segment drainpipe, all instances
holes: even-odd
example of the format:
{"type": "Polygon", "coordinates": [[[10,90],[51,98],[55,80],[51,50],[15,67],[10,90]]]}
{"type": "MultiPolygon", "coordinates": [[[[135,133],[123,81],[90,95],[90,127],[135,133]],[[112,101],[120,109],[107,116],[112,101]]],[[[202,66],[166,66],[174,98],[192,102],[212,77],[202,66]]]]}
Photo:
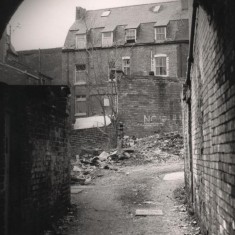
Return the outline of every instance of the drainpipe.
{"type": "Polygon", "coordinates": [[[189,137],[188,141],[190,158],[190,162],[191,178],[191,198],[192,206],[194,203],[194,191],[193,186],[194,188],[193,173],[193,166],[192,139],[192,116],[191,111],[192,113],[191,106],[191,81],[190,76],[191,70],[191,66],[193,62],[193,50],[195,31],[195,27],[197,10],[199,5],[198,0],[193,0],[193,8],[191,26],[190,42],[189,49],[189,54],[187,68],[187,72],[186,85],[187,85],[190,92],[187,96],[188,102],[187,100],[189,110],[188,117],[189,121],[188,132],[189,137]]]}
{"type": "Polygon", "coordinates": [[[197,9],[199,5],[198,0],[193,0],[193,10],[192,15],[191,30],[190,41],[189,50],[189,54],[187,68],[187,75],[186,84],[189,85],[190,85],[191,81],[190,80],[191,64],[193,63],[193,49],[194,41],[195,31],[196,15],[197,9]]]}

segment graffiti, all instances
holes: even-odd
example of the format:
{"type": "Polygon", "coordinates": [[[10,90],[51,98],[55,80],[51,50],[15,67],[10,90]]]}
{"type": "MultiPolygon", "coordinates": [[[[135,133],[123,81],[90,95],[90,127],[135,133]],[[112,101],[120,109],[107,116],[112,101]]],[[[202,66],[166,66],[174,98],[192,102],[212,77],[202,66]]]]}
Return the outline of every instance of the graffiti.
{"type": "Polygon", "coordinates": [[[172,118],[173,121],[176,121],[181,119],[181,117],[176,117],[178,116],[174,114],[171,118],[170,118],[166,116],[160,115],[159,116],[152,114],[154,115],[144,115],[144,125],[152,126],[157,125],[163,125],[166,121],[171,119],[172,118]]]}
{"type": "Polygon", "coordinates": [[[144,125],[156,125],[163,124],[167,119],[167,117],[165,116],[147,115],[144,115],[144,125]]]}

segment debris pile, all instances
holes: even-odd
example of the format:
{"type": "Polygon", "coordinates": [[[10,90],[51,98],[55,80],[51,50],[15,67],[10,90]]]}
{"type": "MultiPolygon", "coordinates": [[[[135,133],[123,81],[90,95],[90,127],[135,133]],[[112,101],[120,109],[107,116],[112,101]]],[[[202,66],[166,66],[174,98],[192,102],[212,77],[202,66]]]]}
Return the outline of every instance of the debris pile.
{"type": "Polygon", "coordinates": [[[174,161],[175,161],[179,160],[183,158],[183,138],[177,133],[178,134],[172,133],[168,134],[161,135],[157,134],[148,137],[137,139],[132,137],[132,138],[128,137],[124,138],[123,144],[126,147],[132,146],[136,154],[137,158],[141,158],[145,161],[151,161],[153,160],[159,162],[165,162],[169,160],[174,161]]]}
{"type": "Polygon", "coordinates": [[[137,164],[152,161],[160,162],[173,161],[177,161],[182,159],[183,151],[183,141],[182,137],[178,134],[169,134],[161,135],[157,134],[155,135],[138,139],[135,136],[131,137],[125,135],[121,141],[122,148],[117,150],[117,149],[110,151],[104,151],[100,149],[82,149],[79,155],[76,155],[76,160],[72,160],[71,179],[71,183],[77,183],[83,185],[90,184],[93,178],[97,177],[97,170],[100,169],[118,170],[117,166],[126,162],[137,164]]]}

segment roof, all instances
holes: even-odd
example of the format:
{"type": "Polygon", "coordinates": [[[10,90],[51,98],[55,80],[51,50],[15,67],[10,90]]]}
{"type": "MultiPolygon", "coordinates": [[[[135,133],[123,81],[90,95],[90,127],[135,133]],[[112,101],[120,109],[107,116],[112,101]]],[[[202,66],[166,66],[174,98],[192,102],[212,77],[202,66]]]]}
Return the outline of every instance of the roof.
{"type": "Polygon", "coordinates": [[[124,25],[128,28],[134,28],[138,27],[142,23],[156,23],[156,27],[159,21],[159,25],[166,24],[171,20],[184,19],[188,19],[188,10],[181,10],[181,5],[180,1],[173,1],[171,2],[155,3],[138,5],[121,7],[105,9],[94,10],[90,10],[86,12],[86,17],[85,22],[86,20],[86,27],[83,19],[79,19],[75,21],[73,25],[71,26],[70,31],[78,31],[78,33],[85,33],[87,29],[96,28],[104,28],[103,31],[104,32],[115,29],[119,25],[124,25]],[[110,10],[110,14],[106,17],[101,17],[102,13],[109,10],[110,10]],[[154,12],[154,8],[159,5],[161,6],[158,12],[154,12]]]}

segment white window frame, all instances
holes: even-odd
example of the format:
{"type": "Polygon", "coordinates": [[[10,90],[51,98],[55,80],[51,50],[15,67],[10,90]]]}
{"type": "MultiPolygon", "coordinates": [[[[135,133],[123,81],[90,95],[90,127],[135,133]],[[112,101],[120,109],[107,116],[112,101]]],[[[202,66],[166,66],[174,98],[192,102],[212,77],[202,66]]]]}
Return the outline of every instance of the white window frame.
{"type": "Polygon", "coordinates": [[[102,47],[111,47],[113,44],[113,32],[111,31],[107,31],[109,32],[102,32],[102,47]],[[111,36],[110,37],[104,37],[106,36],[104,35],[108,33],[111,33],[111,36]],[[106,38],[107,41],[105,41],[105,38],[106,38]],[[107,38],[108,38],[110,39],[108,41],[107,38]]]}
{"type": "Polygon", "coordinates": [[[87,45],[87,39],[86,34],[76,34],[76,49],[86,49],[87,45]],[[79,46],[79,40],[80,39],[77,39],[81,36],[85,37],[83,39],[83,44],[81,41],[79,46]]]}
{"type": "Polygon", "coordinates": [[[131,29],[126,29],[125,32],[125,39],[126,43],[128,43],[127,40],[133,40],[131,39],[127,39],[128,35],[129,30],[130,31],[134,31],[134,38],[133,38],[135,41],[136,43],[137,35],[137,30],[133,28],[129,28],[131,29]]]}
{"type": "Polygon", "coordinates": [[[77,77],[80,73],[80,75],[86,77],[87,70],[86,69],[87,68],[86,64],[75,64],[75,71],[74,84],[77,85],[81,85],[86,84],[86,81],[77,81],[77,77]],[[85,65],[85,69],[86,70],[77,70],[77,66],[79,65],[85,65]]]}
{"type": "MultiPolygon", "coordinates": [[[[124,62],[125,60],[129,60],[130,62],[130,56],[124,56],[126,57],[122,57],[122,71],[123,71],[125,75],[129,75],[125,73],[125,68],[129,68],[129,72],[130,70],[130,63],[129,61],[129,66],[125,65],[124,62]]],[[[130,76],[130,71],[129,74],[130,76]]]]}
{"type": "Polygon", "coordinates": [[[75,97],[75,116],[86,116],[87,114],[87,112],[86,112],[81,113],[77,112],[76,108],[77,110],[76,105],[77,107],[77,102],[86,102],[87,100],[86,95],[79,95],[75,97]]]}
{"type": "Polygon", "coordinates": [[[168,77],[169,75],[169,56],[168,58],[166,54],[157,54],[155,55],[154,56],[154,74],[155,76],[164,77],[168,77]],[[156,58],[160,58],[158,57],[164,57],[166,60],[166,74],[164,75],[160,75],[156,74],[156,58]]]}
{"type": "MultiPolygon", "coordinates": [[[[157,26],[159,27],[155,27],[155,40],[156,42],[161,41],[167,40],[166,39],[166,26],[157,26]],[[164,35],[164,39],[157,39],[157,29],[160,29],[158,28],[164,29],[164,35]]],[[[163,35],[163,33],[161,34],[158,35],[163,35]]]]}

